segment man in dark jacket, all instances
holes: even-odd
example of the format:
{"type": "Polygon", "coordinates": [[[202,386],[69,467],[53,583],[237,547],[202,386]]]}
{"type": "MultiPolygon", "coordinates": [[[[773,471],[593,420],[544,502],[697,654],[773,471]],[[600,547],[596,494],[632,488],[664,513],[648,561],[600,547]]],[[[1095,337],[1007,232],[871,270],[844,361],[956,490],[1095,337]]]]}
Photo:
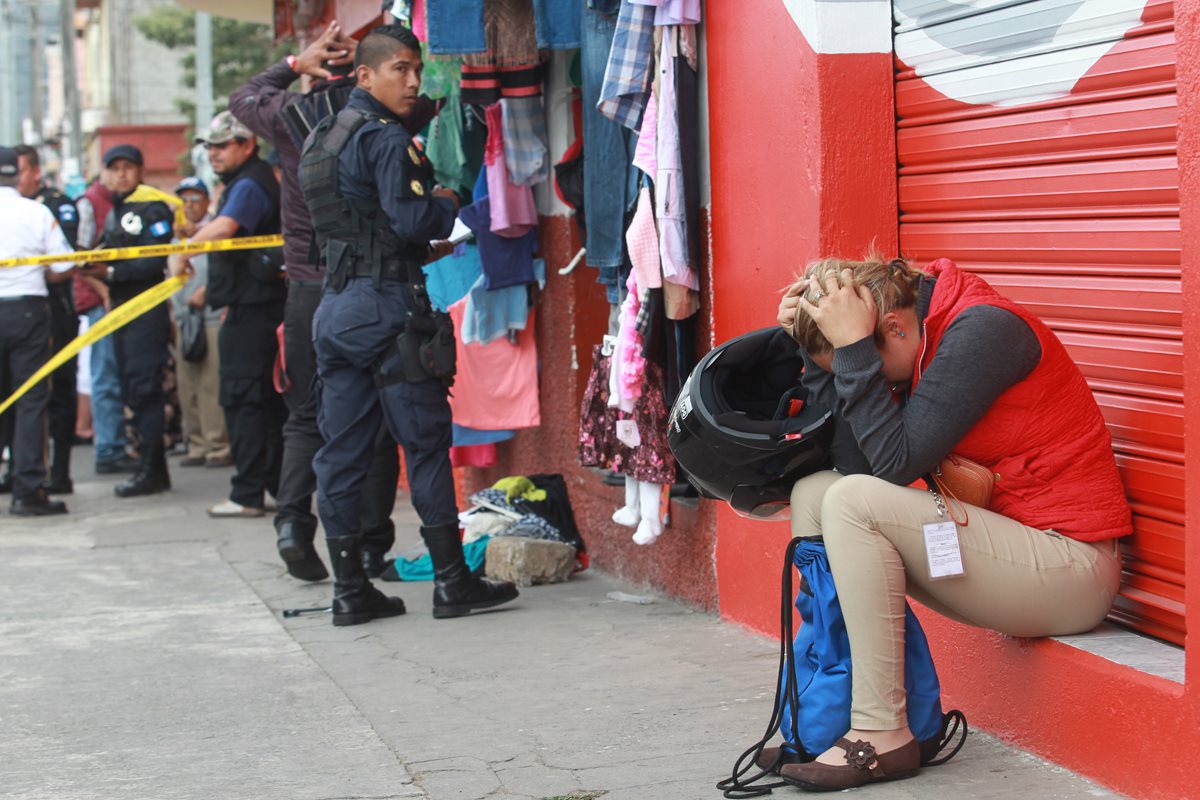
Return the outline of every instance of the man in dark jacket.
{"type": "MultiPolygon", "coordinates": [[[[134,413],[133,425],[139,436],[140,463],[132,477],[114,488],[117,497],[131,497],[161,492],[170,488],[163,441],[166,396],[163,385],[170,333],[169,311],[165,304],[159,304],[112,334],[124,402],[134,413]]],[[[141,185],[144,160],[141,151],[133,145],[124,144],[111,147],[104,155],[105,185],[111,190],[114,204],[105,221],[101,240],[104,247],[127,247],[170,243],[172,236],[173,208],[160,198],[161,194],[141,185]]],[[[106,282],[113,307],[125,302],[162,281],[166,270],[166,257],[160,256],[130,259],[88,266],[85,273],[106,282]]]]}
{"type": "MultiPolygon", "coordinates": [[[[309,131],[323,116],[341,109],[354,85],[354,77],[344,75],[353,59],[356,42],[343,34],[335,21],[307,49],[268,68],[230,94],[230,110],[243,124],[274,147],[280,158],[282,220],[288,288],[284,322],[284,346],[288,386],[284,394],[290,413],[283,430],[283,455],[275,520],[277,548],[291,575],[302,580],[321,580],[329,575],[314,546],[317,519],[312,510],[312,496],[317,486],[312,461],[324,442],[317,427],[316,394],[312,389],[317,367],[312,334],[312,319],[320,300],[324,270],[315,257],[311,219],[297,180],[300,148],[309,131]],[[302,74],[319,81],[311,92],[302,95],[289,89],[302,74]]],[[[363,558],[368,573],[377,577],[385,567],[384,557],[394,542],[394,525],[390,519],[399,469],[396,444],[386,430],[380,430],[362,497],[363,558]]],[[[421,130],[436,113],[436,104],[424,98],[405,121],[411,131],[421,130]]]]}
{"type": "MultiPolygon", "coordinates": [[[[263,517],[267,495],[277,493],[282,445],[281,432],[288,411],[273,386],[272,373],[277,352],[276,329],[282,321],[286,295],[280,251],[276,248],[213,252],[208,255],[209,274],[206,301],[211,308],[226,307],[226,315],[217,340],[220,362],[220,397],[236,468],[228,500],[207,509],[212,517],[263,517]]],[[[270,167],[259,157],[256,136],[225,110],[195,140],[206,146],[210,162],[225,187],[216,209],[216,216],[191,238],[192,243],[280,233],[280,191],[270,167]]],[[[173,261],[172,273],[184,270],[189,260],[186,256],[173,261]]]]}

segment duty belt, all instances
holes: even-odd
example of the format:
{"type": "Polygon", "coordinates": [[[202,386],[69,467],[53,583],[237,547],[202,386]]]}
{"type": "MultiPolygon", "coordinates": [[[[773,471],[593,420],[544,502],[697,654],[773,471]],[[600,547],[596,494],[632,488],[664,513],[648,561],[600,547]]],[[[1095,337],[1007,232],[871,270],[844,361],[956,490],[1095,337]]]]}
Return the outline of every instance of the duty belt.
{"type": "MultiPolygon", "coordinates": [[[[381,278],[385,280],[393,280],[408,283],[423,282],[423,275],[420,265],[399,261],[383,262],[381,269],[381,278]]],[[[365,261],[357,261],[349,271],[348,278],[372,277],[371,263],[365,261]]]]}

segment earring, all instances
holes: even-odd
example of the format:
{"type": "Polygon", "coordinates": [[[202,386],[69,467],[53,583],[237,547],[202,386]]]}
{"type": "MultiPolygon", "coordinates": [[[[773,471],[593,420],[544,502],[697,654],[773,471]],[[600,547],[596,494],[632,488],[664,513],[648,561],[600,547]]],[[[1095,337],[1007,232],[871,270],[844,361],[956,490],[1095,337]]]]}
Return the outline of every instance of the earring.
{"type": "Polygon", "coordinates": [[[904,338],[906,335],[905,331],[901,330],[899,331],[898,332],[898,336],[902,338],[904,338]]]}

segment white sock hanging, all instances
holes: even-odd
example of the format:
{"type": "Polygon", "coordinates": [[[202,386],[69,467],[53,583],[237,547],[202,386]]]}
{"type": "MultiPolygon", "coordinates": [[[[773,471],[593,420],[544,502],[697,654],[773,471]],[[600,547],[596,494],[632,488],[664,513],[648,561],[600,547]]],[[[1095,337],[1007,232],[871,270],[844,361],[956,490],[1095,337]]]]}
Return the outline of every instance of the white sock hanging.
{"type": "Polygon", "coordinates": [[[613,521],[620,525],[633,528],[638,526],[640,520],[638,481],[631,476],[625,476],[625,505],[617,510],[612,517],[613,521]]]}
{"type": "Polygon", "coordinates": [[[636,531],[632,538],[635,543],[641,545],[648,545],[653,543],[661,534],[663,530],[659,514],[661,503],[661,485],[639,481],[638,489],[641,518],[636,531]]]}

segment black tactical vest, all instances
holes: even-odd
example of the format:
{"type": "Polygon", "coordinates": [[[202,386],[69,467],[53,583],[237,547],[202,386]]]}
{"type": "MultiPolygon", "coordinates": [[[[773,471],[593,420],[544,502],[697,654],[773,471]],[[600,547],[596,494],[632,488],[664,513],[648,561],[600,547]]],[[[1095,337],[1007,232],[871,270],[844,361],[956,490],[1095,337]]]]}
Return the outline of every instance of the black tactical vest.
{"type": "MultiPolygon", "coordinates": [[[[326,271],[326,280],[331,289],[339,292],[351,277],[370,275],[378,287],[384,277],[420,281],[420,268],[428,248],[401,240],[392,230],[386,216],[378,204],[352,201],[342,195],[338,184],[339,172],[338,157],[355,133],[368,121],[379,118],[359,109],[347,108],[320,122],[306,142],[299,166],[299,178],[310,213],[321,262],[326,271]]],[[[413,182],[432,183],[432,168],[427,159],[421,158],[413,177],[413,182]]]]}
{"type": "Polygon", "coordinates": [[[76,204],[66,195],[56,189],[43,186],[33,198],[51,210],[61,227],[68,242],[72,248],[77,248],[79,219],[76,204]]]}
{"type": "MultiPolygon", "coordinates": [[[[213,252],[208,255],[209,275],[207,303],[210,307],[263,305],[281,303],[287,298],[282,269],[283,265],[282,248],[270,248],[213,252]]],[[[277,235],[281,230],[280,213],[280,190],[270,166],[255,154],[243,164],[226,186],[216,210],[219,217],[233,188],[239,181],[249,180],[258,184],[270,197],[271,209],[254,230],[241,230],[239,236],[277,235]]]]}

